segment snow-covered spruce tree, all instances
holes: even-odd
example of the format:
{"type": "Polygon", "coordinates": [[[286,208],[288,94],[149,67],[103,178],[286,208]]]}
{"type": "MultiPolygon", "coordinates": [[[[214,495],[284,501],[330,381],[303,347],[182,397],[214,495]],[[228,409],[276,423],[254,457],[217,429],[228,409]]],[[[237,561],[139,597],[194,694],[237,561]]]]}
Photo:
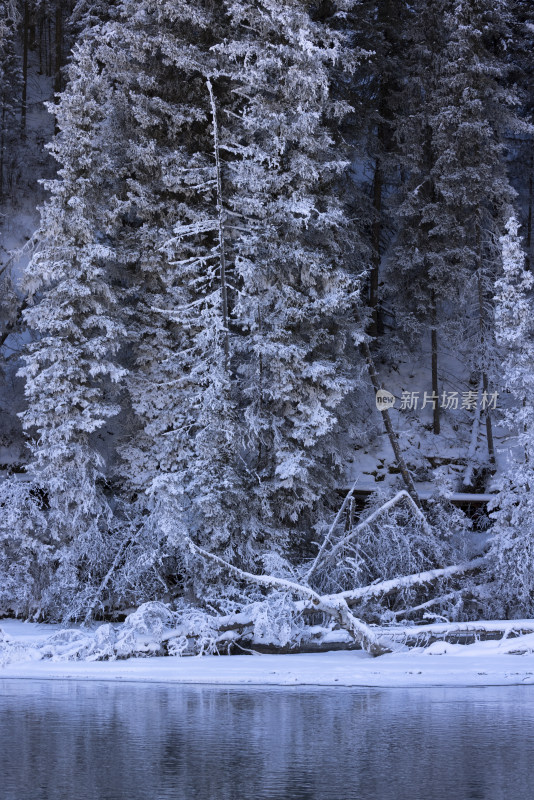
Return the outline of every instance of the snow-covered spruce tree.
{"type": "Polygon", "coordinates": [[[228,200],[236,288],[232,314],[234,358],[233,363],[244,420],[245,447],[242,456],[251,479],[248,490],[256,528],[264,540],[263,551],[298,552],[303,540],[322,519],[335,485],[342,473],[337,439],[345,404],[351,400],[357,383],[357,348],[366,316],[360,310],[360,278],[364,271],[354,226],[349,223],[341,198],[343,182],[349,165],[333,131],[347,112],[347,105],[331,97],[331,71],[334,64],[350,71],[358,58],[341,33],[332,29],[335,12],[316,21],[310,17],[307,3],[233,2],[229,8],[232,26],[238,36],[219,47],[221,84],[228,77],[240,102],[236,115],[221,110],[223,151],[227,153],[226,174],[230,192],[228,200]]]}
{"type": "MultiPolygon", "coordinates": [[[[510,66],[509,81],[514,83],[518,88],[520,103],[519,115],[527,124],[534,125],[534,66],[532,56],[534,44],[534,5],[528,0],[511,0],[512,34],[508,49],[508,58],[510,66]]],[[[522,131],[510,131],[512,157],[510,167],[513,184],[518,193],[517,205],[519,218],[521,222],[528,268],[534,263],[533,238],[534,212],[534,131],[525,127],[522,131]]]]}
{"type": "Polygon", "coordinates": [[[200,598],[213,575],[191,561],[188,538],[240,565],[283,568],[280,556],[297,555],[303,539],[321,519],[340,466],[337,445],[340,415],[356,385],[355,355],[363,323],[357,320],[360,263],[353,264],[356,243],[339,198],[348,162],[339,157],[332,129],[348,108],[330,98],[330,66],[346,57],[342,35],[311,19],[305,4],[169,5],[159,0],[139,4],[125,1],[112,21],[93,30],[74,55],[70,85],[60,101],[59,120],[63,131],[55,147],[64,165],[42,228],[50,234],[28,277],[46,285],[42,300],[28,317],[41,336],[26,366],[30,404],[25,423],[38,429],[37,471],[51,495],[51,531],[63,530],[71,513],[75,524],[62,552],[64,573],[76,568],[87,583],[86,610],[103,584],[119,604],[175,595],[189,589],[200,598]],[[119,355],[130,371],[125,382],[132,412],[120,438],[122,496],[129,509],[120,535],[103,536],[111,520],[96,474],[101,467],[92,432],[101,428],[116,406],[98,407],[121,372],[113,352],[124,336],[117,319],[126,323],[128,344],[119,355]],[[75,404],[61,405],[57,387],[67,399],[76,382],[86,404],[82,427],[75,404]],[[87,573],[93,557],[82,550],[92,535],[101,570],[87,573]],[[111,359],[98,370],[88,356],[106,352],[111,359]],[[114,297],[117,280],[123,289],[120,315],[114,297]],[[89,275],[95,282],[92,293],[81,293],[89,275]],[[64,483],[73,468],[79,488],[64,483]],[[90,302],[102,296],[97,315],[90,302]],[[85,502],[79,514],[73,495],[85,502]],[[65,133],[79,131],[76,144],[65,133]]]}
{"type": "Polygon", "coordinates": [[[220,37],[225,18],[223,6],[199,3],[123,2],[114,18],[84,45],[115,86],[115,115],[121,118],[123,162],[117,189],[109,201],[109,214],[120,223],[113,239],[123,267],[121,277],[125,291],[123,314],[128,330],[129,348],[125,355],[130,370],[126,385],[132,413],[119,446],[122,458],[121,483],[135,532],[114,575],[114,585],[127,603],[180,593],[186,585],[198,592],[208,583],[198,564],[192,565],[187,538],[249,564],[248,540],[254,536],[248,525],[235,522],[249,513],[238,474],[241,447],[237,440],[235,402],[231,395],[229,333],[223,296],[227,278],[223,269],[227,245],[220,209],[214,115],[208,78],[215,68],[210,48],[220,37]]]}
{"type": "MultiPolygon", "coordinates": [[[[343,56],[342,37],[311,20],[305,5],[243,4],[214,8],[188,3],[179,11],[163,3],[124,4],[117,19],[102,29],[95,52],[122,99],[122,113],[128,135],[125,150],[124,190],[113,200],[125,223],[118,247],[129,265],[130,322],[135,352],[128,384],[134,433],[123,443],[124,481],[134,495],[145,548],[136,545],[139,567],[149,562],[160,579],[163,596],[188,586],[205,595],[207,576],[189,563],[188,538],[239,564],[256,567],[261,558],[289,554],[291,533],[309,531],[334,480],[339,407],[355,387],[354,338],[362,331],[353,314],[358,301],[351,233],[336,193],[348,164],[334,153],[334,141],[328,125],[347,111],[329,97],[329,65],[343,56]]],[[[137,568],[128,560],[130,580],[137,568]]]]}
{"type": "Polygon", "coordinates": [[[53,548],[49,543],[46,514],[43,508],[43,499],[32,483],[18,480],[11,477],[0,482],[0,615],[5,616],[13,615],[31,619],[38,619],[41,615],[41,599],[48,590],[56,564],[54,559],[53,548]]]}
{"type": "Polygon", "coordinates": [[[110,531],[112,512],[105,494],[106,459],[95,436],[120,409],[113,397],[113,385],[124,374],[114,358],[123,338],[123,329],[116,316],[116,299],[109,277],[109,267],[115,256],[105,229],[102,201],[116,177],[109,169],[112,118],[108,114],[112,89],[93,60],[80,54],[71,67],[69,87],[54,110],[57,115],[59,133],[50,149],[60,165],[59,178],[47,184],[52,196],[42,210],[39,248],[28,268],[24,283],[32,304],[24,316],[36,339],[29,345],[22,374],[26,379],[27,409],[23,415],[24,425],[33,442],[32,478],[45,499],[47,523],[46,536],[50,561],[50,582],[38,600],[43,616],[78,615],[103,574],[116,546],[110,531]]]}
{"type": "Polygon", "coordinates": [[[497,340],[504,357],[501,369],[503,387],[511,393],[511,404],[506,413],[506,421],[516,444],[509,452],[499,493],[493,505],[498,509],[491,515],[494,519],[493,538],[488,560],[490,573],[493,577],[491,600],[492,609],[500,616],[513,617],[533,616],[534,607],[534,412],[532,400],[534,393],[534,333],[532,291],[534,279],[530,271],[525,270],[525,257],[518,231],[519,227],[516,219],[513,215],[506,225],[507,233],[501,238],[504,275],[495,284],[495,316],[497,340]]]}
{"type": "MultiPolygon", "coordinates": [[[[505,59],[506,45],[509,34],[507,3],[484,0],[455,0],[449,12],[444,16],[447,44],[443,52],[435,97],[435,111],[431,120],[434,150],[437,156],[432,172],[435,186],[440,199],[438,221],[435,232],[438,237],[441,230],[446,239],[447,259],[451,269],[458,275],[457,284],[464,278],[462,303],[455,311],[458,345],[463,348],[475,382],[481,381],[483,390],[488,391],[495,364],[494,326],[492,305],[493,285],[501,269],[498,238],[514,193],[507,177],[503,151],[504,134],[519,124],[514,115],[515,96],[505,85],[507,70],[505,59]]],[[[490,414],[485,412],[489,461],[495,461],[490,414]]]]}

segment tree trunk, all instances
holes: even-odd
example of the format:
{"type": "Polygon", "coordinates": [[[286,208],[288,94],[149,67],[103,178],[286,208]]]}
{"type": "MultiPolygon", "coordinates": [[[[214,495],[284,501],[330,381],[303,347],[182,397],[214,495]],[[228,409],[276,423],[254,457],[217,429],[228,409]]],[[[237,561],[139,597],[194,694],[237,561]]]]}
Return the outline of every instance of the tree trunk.
{"type": "Polygon", "coordinates": [[[54,84],[54,91],[56,94],[61,92],[62,84],[61,70],[62,66],[62,48],[63,28],[62,5],[62,0],[56,0],[55,15],[55,61],[54,84]]]}
{"type": "MultiPolygon", "coordinates": [[[[491,416],[488,405],[485,410],[485,418],[487,442],[489,459],[491,464],[495,466],[496,462],[491,416]]],[[[482,373],[483,391],[485,393],[485,397],[488,398],[488,380],[486,372],[482,373]]]]}
{"type": "Polygon", "coordinates": [[[0,203],[3,199],[4,173],[4,159],[5,137],[5,120],[6,112],[5,103],[3,103],[2,108],[2,114],[0,136],[0,203]]]}
{"type": "Polygon", "coordinates": [[[464,473],[463,482],[463,487],[471,487],[473,483],[473,476],[475,465],[476,454],[478,443],[478,437],[480,425],[481,411],[481,402],[483,383],[482,385],[482,377],[479,383],[479,385],[477,396],[477,404],[472,428],[470,444],[467,456],[467,462],[466,469],[464,473]]]}
{"type": "Polygon", "coordinates": [[[28,65],[29,35],[29,2],[27,0],[24,2],[23,15],[23,75],[22,92],[21,115],[21,131],[23,136],[25,136],[26,128],[27,106],[28,65]]]}
{"type": "Polygon", "coordinates": [[[530,148],[529,171],[529,185],[528,208],[527,222],[526,241],[526,265],[528,269],[532,269],[532,218],[533,214],[534,172],[534,142],[531,141],[530,148]]]}
{"type": "MultiPolygon", "coordinates": [[[[382,225],[382,192],[383,180],[381,160],[378,156],[376,159],[373,183],[373,210],[374,216],[372,226],[372,255],[370,281],[370,291],[369,302],[371,310],[371,323],[369,329],[369,335],[374,338],[378,335],[379,322],[378,317],[378,295],[380,262],[381,256],[380,248],[382,225]]],[[[379,132],[378,137],[380,146],[380,141],[383,137],[379,132]]],[[[379,131],[383,127],[379,124],[379,131]]]]}
{"type": "MultiPolygon", "coordinates": [[[[384,423],[385,429],[394,453],[396,461],[407,490],[410,496],[418,508],[422,509],[421,502],[401,451],[397,435],[392,424],[389,409],[385,408],[380,410],[384,423]]],[[[376,393],[382,388],[370,349],[368,343],[364,342],[361,346],[362,352],[367,364],[368,372],[373,386],[376,393]]]]}
{"type": "MultiPolygon", "coordinates": [[[[483,362],[486,360],[484,355],[485,345],[484,316],[484,292],[482,282],[482,246],[481,223],[480,218],[477,221],[477,229],[478,274],[477,284],[478,288],[479,324],[480,352],[480,357],[483,362]]],[[[488,406],[486,404],[485,413],[485,421],[489,461],[494,466],[496,462],[491,417],[488,406]]],[[[484,397],[488,398],[488,376],[483,366],[482,368],[482,380],[484,397]]]]}
{"type": "Polygon", "coordinates": [[[211,81],[208,77],[207,84],[211,107],[213,126],[214,154],[215,155],[217,190],[217,210],[219,245],[219,256],[221,291],[221,299],[224,330],[224,342],[225,368],[228,372],[229,364],[229,324],[228,301],[226,274],[226,265],[223,198],[221,164],[219,142],[219,133],[217,120],[216,105],[211,81]]]}
{"type": "Polygon", "coordinates": [[[436,306],[435,293],[432,289],[431,296],[431,301],[432,305],[431,310],[432,319],[431,336],[431,361],[432,383],[432,394],[438,399],[433,402],[433,433],[437,436],[440,432],[440,409],[439,396],[438,373],[438,342],[437,337],[436,306]]]}

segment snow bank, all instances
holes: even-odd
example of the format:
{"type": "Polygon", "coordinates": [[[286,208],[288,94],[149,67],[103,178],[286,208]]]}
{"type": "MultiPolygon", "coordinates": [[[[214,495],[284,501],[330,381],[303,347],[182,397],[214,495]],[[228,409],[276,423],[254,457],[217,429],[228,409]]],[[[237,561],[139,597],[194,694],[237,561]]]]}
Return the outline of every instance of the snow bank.
{"type": "MultiPolygon", "coordinates": [[[[102,648],[106,642],[105,631],[93,630],[93,650],[87,650],[89,660],[70,660],[69,647],[80,643],[72,630],[70,640],[58,627],[1,620],[0,645],[8,643],[11,656],[0,668],[0,678],[153,682],[162,682],[179,684],[360,686],[386,687],[471,686],[534,684],[534,634],[464,645],[435,642],[428,647],[374,658],[361,651],[342,651],[316,654],[180,657],[176,656],[132,658],[124,660],[94,660],[97,646],[102,648]]],[[[78,630],[79,640],[84,636],[87,644],[91,632],[78,630]]]]}

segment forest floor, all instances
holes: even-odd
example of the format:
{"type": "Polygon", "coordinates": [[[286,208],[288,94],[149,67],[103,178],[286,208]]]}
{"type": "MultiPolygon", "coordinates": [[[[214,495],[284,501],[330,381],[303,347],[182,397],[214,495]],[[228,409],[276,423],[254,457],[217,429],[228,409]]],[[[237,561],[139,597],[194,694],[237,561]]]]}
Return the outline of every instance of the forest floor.
{"type": "Polygon", "coordinates": [[[361,651],[341,651],[305,654],[130,658],[125,660],[92,661],[43,659],[37,648],[61,626],[24,623],[14,620],[0,620],[0,626],[11,642],[21,644],[21,650],[16,658],[0,667],[0,678],[108,681],[219,685],[342,686],[386,687],[475,686],[522,685],[534,684],[534,634],[466,645],[451,644],[440,641],[428,646],[380,656],[375,658],[361,651]]]}

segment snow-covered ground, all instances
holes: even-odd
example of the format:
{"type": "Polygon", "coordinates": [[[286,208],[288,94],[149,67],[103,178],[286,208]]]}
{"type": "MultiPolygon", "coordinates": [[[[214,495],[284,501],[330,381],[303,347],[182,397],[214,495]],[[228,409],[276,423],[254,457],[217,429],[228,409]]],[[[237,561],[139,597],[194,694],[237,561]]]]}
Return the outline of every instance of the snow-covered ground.
{"type": "Polygon", "coordinates": [[[0,678],[156,682],[183,684],[360,686],[373,687],[482,686],[534,684],[534,634],[467,645],[454,645],[438,641],[428,647],[386,655],[374,658],[360,651],[341,651],[316,654],[130,658],[125,660],[96,661],[43,659],[38,650],[59,627],[18,622],[14,620],[0,620],[0,626],[11,642],[21,646],[18,658],[0,667],[0,678]]]}

